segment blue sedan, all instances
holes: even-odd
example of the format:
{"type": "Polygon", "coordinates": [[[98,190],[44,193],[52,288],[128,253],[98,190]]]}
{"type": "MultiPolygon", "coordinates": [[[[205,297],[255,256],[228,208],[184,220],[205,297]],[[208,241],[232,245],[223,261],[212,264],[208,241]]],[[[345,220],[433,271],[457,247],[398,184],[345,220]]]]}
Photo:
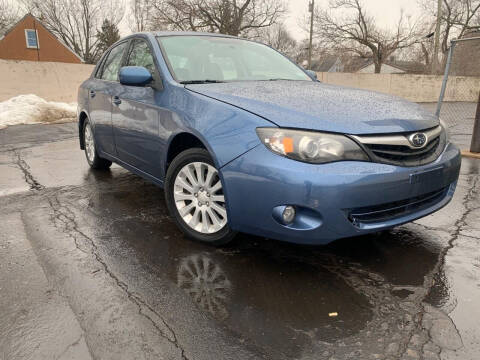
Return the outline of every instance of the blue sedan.
{"type": "Polygon", "coordinates": [[[89,79],[80,86],[78,98],[80,148],[84,149],[88,163],[93,169],[107,169],[114,162],[164,188],[168,209],[181,230],[191,238],[214,244],[223,244],[231,240],[238,231],[304,244],[326,244],[336,239],[364,234],[394,227],[430,214],[445,206],[452,198],[459,174],[461,159],[459,150],[450,142],[445,128],[439,119],[415,104],[380,93],[323,84],[317,81],[314,74],[304,70],[273,49],[260,43],[228,36],[200,33],[154,32],[132,35],[114,44],[101,58],[89,79]]]}

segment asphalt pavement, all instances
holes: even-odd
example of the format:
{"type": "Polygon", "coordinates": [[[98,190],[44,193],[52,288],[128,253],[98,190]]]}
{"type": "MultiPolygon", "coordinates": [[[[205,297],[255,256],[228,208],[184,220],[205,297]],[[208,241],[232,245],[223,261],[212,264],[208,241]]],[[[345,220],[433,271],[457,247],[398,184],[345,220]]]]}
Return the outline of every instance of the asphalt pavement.
{"type": "Polygon", "coordinates": [[[324,247],[306,247],[240,234],[234,243],[224,248],[215,248],[187,240],[168,216],[162,190],[117,166],[106,172],[97,172],[89,169],[76,137],[76,124],[58,125],[19,125],[0,130],[0,353],[0,359],[278,359],[478,359],[480,351],[480,251],[480,160],[464,159],[456,194],[449,205],[435,214],[393,230],[363,237],[340,240],[324,247]]]}

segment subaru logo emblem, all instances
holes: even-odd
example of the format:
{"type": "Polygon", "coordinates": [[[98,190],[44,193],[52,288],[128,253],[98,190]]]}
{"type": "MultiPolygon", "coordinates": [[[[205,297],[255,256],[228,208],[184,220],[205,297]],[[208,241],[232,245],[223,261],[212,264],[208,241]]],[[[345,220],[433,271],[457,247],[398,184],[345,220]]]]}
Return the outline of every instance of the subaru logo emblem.
{"type": "Polygon", "coordinates": [[[409,136],[409,141],[412,145],[413,146],[417,148],[420,148],[426,145],[427,141],[427,137],[426,134],[422,133],[416,133],[409,136]]]}

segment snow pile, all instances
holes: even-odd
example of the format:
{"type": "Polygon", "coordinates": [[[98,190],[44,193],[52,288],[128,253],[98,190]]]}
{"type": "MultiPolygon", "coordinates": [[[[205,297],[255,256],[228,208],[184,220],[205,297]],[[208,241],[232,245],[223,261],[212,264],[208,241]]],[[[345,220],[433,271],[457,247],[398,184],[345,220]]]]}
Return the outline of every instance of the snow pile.
{"type": "Polygon", "coordinates": [[[69,104],[58,102],[50,102],[30,93],[29,95],[20,95],[0,103],[0,129],[4,128],[11,125],[24,124],[49,123],[59,123],[75,121],[76,117],[76,103],[69,104]]]}

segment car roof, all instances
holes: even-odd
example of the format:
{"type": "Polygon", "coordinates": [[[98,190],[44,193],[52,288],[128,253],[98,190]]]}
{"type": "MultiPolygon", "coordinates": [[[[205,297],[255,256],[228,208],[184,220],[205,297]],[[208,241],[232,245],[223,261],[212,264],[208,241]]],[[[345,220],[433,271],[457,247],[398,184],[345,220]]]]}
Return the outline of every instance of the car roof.
{"type": "Polygon", "coordinates": [[[234,36],[216,33],[203,32],[183,31],[152,31],[148,32],[142,32],[131,35],[146,34],[150,34],[154,36],[207,36],[218,37],[239,38],[234,36]]]}

